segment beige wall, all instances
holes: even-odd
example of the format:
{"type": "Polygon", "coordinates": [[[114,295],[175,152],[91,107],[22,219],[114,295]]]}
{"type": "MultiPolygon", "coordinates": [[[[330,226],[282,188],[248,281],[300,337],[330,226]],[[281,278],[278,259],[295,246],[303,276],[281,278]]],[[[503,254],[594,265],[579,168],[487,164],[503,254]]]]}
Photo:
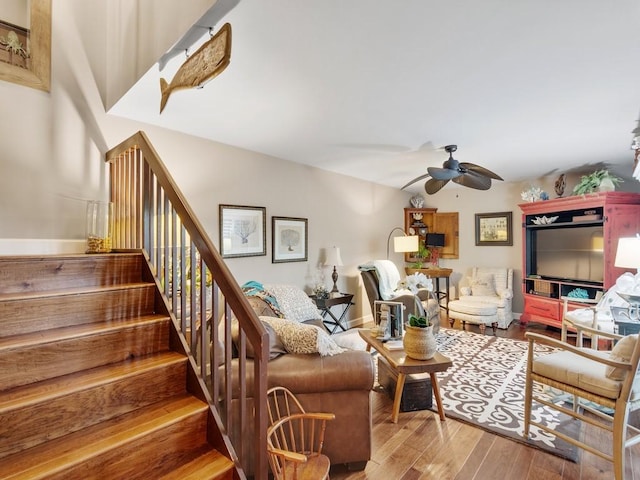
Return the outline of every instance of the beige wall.
{"type": "MultiPolygon", "coordinates": [[[[268,282],[283,282],[311,286],[325,247],[340,246],[345,266],[340,269],[340,289],[359,294],[351,319],[370,314],[364,292],[359,290],[358,264],[374,258],[385,258],[387,233],[404,222],[402,208],[408,205],[410,194],[374,184],[107,115],[104,107],[148,62],[152,51],[163,51],[177,39],[174,31],[164,38],[161,31],[154,29],[151,43],[140,40],[140,16],[150,5],[148,1],[69,0],[54,2],[52,37],[52,91],[48,93],[0,81],[2,147],[0,151],[0,240],[0,247],[27,239],[83,240],[86,200],[107,198],[107,179],[103,153],[138,130],[145,131],[217,245],[219,203],[264,206],[267,210],[267,256],[229,259],[229,266],[239,283],[252,279],[268,282]],[[309,261],[303,262],[271,264],[271,219],[273,215],[309,218],[309,261]],[[116,27],[118,17],[128,28],[116,27]],[[128,37],[137,30],[138,37],[128,37]]],[[[472,265],[508,265],[516,269],[516,287],[521,281],[520,191],[528,185],[499,183],[487,193],[451,186],[427,198],[427,206],[460,213],[460,259],[442,261],[442,265],[453,268],[455,285],[472,265]],[[514,215],[514,245],[510,247],[475,247],[474,213],[512,211],[514,215]]],[[[152,13],[160,26],[169,15],[183,25],[202,14],[202,0],[183,19],[184,5],[169,1],[152,13]]],[[[551,193],[556,174],[536,182],[551,193]]],[[[522,299],[517,292],[513,310],[521,311],[522,299]]],[[[393,260],[402,268],[401,255],[391,253],[393,260]]],[[[637,182],[624,184],[626,190],[637,188],[637,182]]]]}
{"type": "MultiPolygon", "coordinates": [[[[331,173],[119,118],[106,114],[103,100],[109,81],[104,61],[109,28],[101,20],[124,9],[122,3],[98,1],[71,0],[55,3],[53,10],[52,41],[52,89],[47,93],[6,82],[0,82],[0,101],[4,108],[0,120],[3,142],[0,154],[0,248],[10,249],[12,243],[26,244],[35,239],[83,240],[86,200],[107,198],[107,172],[103,160],[106,151],[138,130],[144,129],[217,246],[218,240],[218,203],[263,206],[267,209],[267,256],[229,259],[229,266],[239,283],[252,279],[267,282],[288,282],[304,287],[312,284],[324,247],[340,246],[345,266],[340,269],[339,285],[343,291],[357,292],[359,285],[358,264],[385,255],[387,234],[394,226],[401,225],[402,209],[411,195],[398,190],[331,173]],[[271,219],[272,215],[309,218],[309,262],[271,264],[271,219]]],[[[354,320],[370,313],[362,292],[351,315],[354,320]]],[[[137,62],[136,54],[128,58],[123,53],[121,61],[137,62]]]]}

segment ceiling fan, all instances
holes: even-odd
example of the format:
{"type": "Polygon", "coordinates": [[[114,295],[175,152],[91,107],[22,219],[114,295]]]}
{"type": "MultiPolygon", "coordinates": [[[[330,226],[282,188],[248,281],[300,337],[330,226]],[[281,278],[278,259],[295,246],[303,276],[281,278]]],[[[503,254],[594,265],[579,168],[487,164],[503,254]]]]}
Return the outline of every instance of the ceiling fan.
{"type": "Polygon", "coordinates": [[[457,145],[447,145],[443,149],[449,153],[449,157],[443,164],[443,168],[435,167],[427,167],[427,173],[412,180],[401,188],[403,189],[420,180],[431,177],[425,184],[425,190],[427,194],[435,194],[451,180],[454,182],[467,187],[480,190],[488,190],[491,186],[491,179],[499,180],[503,180],[500,176],[489,170],[476,164],[455,160],[452,155],[457,149],[457,145]]]}

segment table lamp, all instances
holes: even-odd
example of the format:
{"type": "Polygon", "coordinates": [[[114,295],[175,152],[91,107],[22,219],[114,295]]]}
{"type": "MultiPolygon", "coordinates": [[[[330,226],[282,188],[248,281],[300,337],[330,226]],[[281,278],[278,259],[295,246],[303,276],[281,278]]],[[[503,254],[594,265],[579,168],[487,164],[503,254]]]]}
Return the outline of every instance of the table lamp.
{"type": "Polygon", "coordinates": [[[614,265],[621,268],[631,268],[636,269],[636,274],[640,268],[640,235],[636,235],[635,237],[622,237],[618,239],[618,245],[614,265]]]}
{"type": "Polygon", "coordinates": [[[339,266],[343,266],[339,247],[334,246],[326,250],[326,257],[324,263],[325,266],[333,266],[332,278],[333,282],[333,287],[330,294],[334,295],[339,293],[339,290],[337,286],[338,275],[336,267],[339,266]]]}

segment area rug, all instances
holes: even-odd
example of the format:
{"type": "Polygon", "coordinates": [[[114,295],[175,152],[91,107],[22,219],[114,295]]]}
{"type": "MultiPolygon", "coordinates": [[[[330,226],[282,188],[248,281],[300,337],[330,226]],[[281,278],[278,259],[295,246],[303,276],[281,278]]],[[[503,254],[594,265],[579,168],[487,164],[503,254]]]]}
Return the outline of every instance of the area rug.
{"type": "MultiPolygon", "coordinates": [[[[534,426],[530,427],[530,439],[526,440],[522,435],[524,426],[524,396],[528,342],[474,333],[441,327],[436,337],[439,352],[451,358],[453,366],[446,371],[437,373],[443,405],[446,416],[469,424],[575,462],[578,457],[578,448],[534,426]]],[[[565,415],[534,403],[532,415],[536,421],[541,421],[555,429],[571,436],[577,436],[582,423],[565,415]]],[[[366,343],[360,338],[356,329],[351,329],[336,336],[337,342],[346,348],[365,350],[366,343]]],[[[536,395],[560,401],[554,391],[542,392],[542,387],[536,386],[536,395]]],[[[539,352],[551,352],[551,348],[540,345],[539,352]]],[[[436,407],[435,398],[432,405],[435,412],[436,407]]]]}
{"type": "MultiPolygon", "coordinates": [[[[575,462],[578,457],[578,449],[559,438],[534,426],[530,427],[530,439],[523,438],[524,422],[524,396],[528,342],[443,328],[436,336],[438,351],[452,360],[453,366],[446,371],[437,374],[444,408],[446,415],[511,439],[548,452],[575,462]]],[[[577,436],[582,422],[533,402],[532,418],[568,435],[577,436]]],[[[555,396],[554,392],[543,393],[542,387],[534,384],[538,395],[551,399],[555,396]]],[[[540,353],[553,351],[550,347],[539,346],[540,353]]]]}

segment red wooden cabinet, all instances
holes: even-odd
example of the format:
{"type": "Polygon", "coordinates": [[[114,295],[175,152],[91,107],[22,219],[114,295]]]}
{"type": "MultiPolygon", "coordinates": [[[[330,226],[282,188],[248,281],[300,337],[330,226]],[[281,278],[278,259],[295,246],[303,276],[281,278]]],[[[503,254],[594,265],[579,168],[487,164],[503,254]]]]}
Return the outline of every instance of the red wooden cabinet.
{"type": "Polygon", "coordinates": [[[523,272],[522,290],[524,298],[524,311],[521,317],[521,324],[531,321],[561,327],[562,296],[579,293],[595,300],[597,294],[607,290],[625,270],[614,266],[618,238],[632,236],[640,231],[640,194],[621,192],[605,192],[520,204],[522,215],[523,250],[522,254],[523,272]]]}

